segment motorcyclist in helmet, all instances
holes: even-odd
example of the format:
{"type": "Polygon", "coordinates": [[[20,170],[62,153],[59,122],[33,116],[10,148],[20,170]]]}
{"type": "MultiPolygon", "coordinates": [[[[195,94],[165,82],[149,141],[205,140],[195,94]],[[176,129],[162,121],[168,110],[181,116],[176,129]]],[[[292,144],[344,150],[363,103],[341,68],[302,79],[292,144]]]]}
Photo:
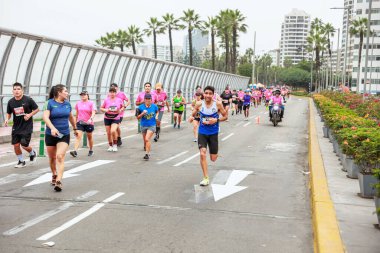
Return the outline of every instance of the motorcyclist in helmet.
{"type": "Polygon", "coordinates": [[[271,98],[269,102],[269,115],[271,120],[272,118],[272,109],[274,104],[278,104],[280,106],[281,110],[281,121],[284,115],[284,103],[283,99],[281,95],[281,91],[278,89],[277,89],[272,93],[274,94],[271,98]]]}

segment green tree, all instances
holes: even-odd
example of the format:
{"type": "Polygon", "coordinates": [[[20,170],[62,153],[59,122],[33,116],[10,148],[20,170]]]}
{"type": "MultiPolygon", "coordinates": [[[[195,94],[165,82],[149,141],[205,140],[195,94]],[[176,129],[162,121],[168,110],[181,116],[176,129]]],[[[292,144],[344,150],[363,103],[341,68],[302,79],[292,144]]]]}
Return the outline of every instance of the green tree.
{"type": "Polygon", "coordinates": [[[238,70],[238,74],[243,76],[252,77],[252,73],[253,65],[252,63],[243,63],[245,64],[240,64],[237,69],[238,70]]]}
{"type": "Polygon", "coordinates": [[[179,24],[180,20],[175,18],[174,19],[174,15],[168,13],[163,16],[163,25],[164,29],[168,31],[170,48],[170,54],[171,62],[173,62],[173,50],[172,35],[172,31],[177,30],[181,30],[185,28],[183,25],[179,24]]]}
{"type": "Polygon", "coordinates": [[[186,27],[188,31],[189,47],[189,62],[192,67],[193,65],[193,53],[192,36],[192,32],[194,29],[198,29],[203,30],[202,27],[202,22],[200,19],[200,18],[199,14],[196,14],[194,10],[190,9],[187,9],[189,10],[183,12],[184,16],[180,18],[184,23],[184,27],[186,27]]]}
{"type": "Polygon", "coordinates": [[[153,36],[154,54],[154,58],[157,59],[157,34],[161,34],[163,33],[165,29],[163,26],[163,22],[158,21],[158,19],[154,17],[152,17],[151,16],[150,21],[147,22],[148,26],[148,28],[146,29],[144,29],[144,33],[148,36],[154,35],[153,36]]]}
{"type": "Polygon", "coordinates": [[[359,37],[359,43],[358,62],[358,66],[357,77],[356,81],[357,93],[359,93],[360,75],[361,69],[361,62],[362,50],[363,46],[364,34],[366,34],[367,30],[367,23],[368,19],[366,18],[360,18],[358,19],[353,21],[350,28],[350,35],[359,37]]]}
{"type": "Polygon", "coordinates": [[[237,55],[238,40],[239,32],[247,33],[247,24],[244,23],[246,19],[246,18],[238,9],[229,11],[230,18],[232,23],[232,52],[231,69],[232,73],[236,73],[237,55]]]}
{"type": "Polygon", "coordinates": [[[124,30],[119,29],[115,34],[116,39],[116,43],[117,47],[119,47],[122,52],[124,52],[124,48],[129,48],[131,46],[130,41],[130,40],[126,31],[124,30]]]}
{"type": "Polygon", "coordinates": [[[101,36],[100,39],[95,40],[96,43],[102,47],[104,47],[113,50],[117,45],[117,40],[116,35],[113,31],[112,33],[106,33],[106,35],[105,36],[101,36]]]}
{"type": "Polygon", "coordinates": [[[284,68],[289,68],[293,66],[293,62],[291,58],[289,57],[285,57],[284,60],[283,64],[284,68]]]}
{"type": "Polygon", "coordinates": [[[310,78],[310,73],[304,70],[295,67],[291,67],[286,69],[287,68],[282,69],[279,73],[279,81],[283,82],[287,84],[290,84],[294,86],[304,86],[308,85],[310,78]]]}
{"type": "Polygon", "coordinates": [[[139,28],[137,26],[133,25],[132,25],[127,28],[127,33],[129,40],[129,44],[130,42],[133,52],[133,54],[136,54],[136,45],[140,44],[144,42],[142,36],[143,38],[143,35],[139,28]]]}
{"type": "Polygon", "coordinates": [[[215,70],[215,40],[216,32],[218,21],[217,19],[212,17],[208,17],[208,21],[204,22],[204,28],[205,28],[202,32],[202,34],[211,34],[211,53],[212,69],[215,70]]]}
{"type": "Polygon", "coordinates": [[[217,29],[217,34],[221,41],[221,47],[225,48],[225,72],[230,72],[230,42],[232,35],[232,25],[233,21],[232,21],[230,13],[230,10],[226,9],[228,10],[224,10],[220,11],[219,15],[216,17],[218,21],[217,29]]]}

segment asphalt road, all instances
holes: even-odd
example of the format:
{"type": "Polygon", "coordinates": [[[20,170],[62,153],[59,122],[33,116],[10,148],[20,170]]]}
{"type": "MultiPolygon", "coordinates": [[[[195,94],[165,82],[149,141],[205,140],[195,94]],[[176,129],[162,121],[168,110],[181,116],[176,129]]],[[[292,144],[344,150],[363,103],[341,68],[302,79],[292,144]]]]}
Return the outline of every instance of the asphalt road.
{"type": "MultiPolygon", "coordinates": [[[[17,170],[10,165],[0,167],[0,252],[216,252],[313,252],[312,229],[308,189],[307,152],[308,101],[294,97],[286,105],[285,119],[276,127],[270,124],[265,107],[251,109],[250,121],[243,121],[242,115],[230,116],[230,121],[221,123],[219,142],[220,158],[208,168],[213,186],[202,188],[197,185],[202,178],[197,146],[193,141],[192,126],[186,122],[181,129],[174,129],[169,124],[169,115],[165,115],[161,137],[158,143],[153,143],[150,162],[142,160],[144,153],[142,139],[137,133],[135,120],[123,124],[124,143],[117,153],[106,152],[107,147],[103,127],[98,127],[95,136],[95,156],[88,158],[86,149],[80,150],[77,158],[66,157],[66,170],[63,182],[63,192],[57,193],[41,176],[49,172],[47,158],[39,158],[35,164],[17,170]],[[44,242],[54,242],[54,247],[44,246],[44,242]]],[[[0,164],[4,165],[15,160],[13,154],[1,158],[0,164]]]]}

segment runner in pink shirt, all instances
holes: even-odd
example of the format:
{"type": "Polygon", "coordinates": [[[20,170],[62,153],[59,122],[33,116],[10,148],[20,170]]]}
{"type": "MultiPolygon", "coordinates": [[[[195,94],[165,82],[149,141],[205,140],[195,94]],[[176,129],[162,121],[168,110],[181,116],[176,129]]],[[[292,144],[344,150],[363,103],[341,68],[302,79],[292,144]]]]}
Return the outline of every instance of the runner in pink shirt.
{"type": "Polygon", "coordinates": [[[150,93],[152,96],[152,103],[155,104],[157,103],[157,96],[151,92],[152,84],[148,82],[147,81],[144,85],[144,91],[139,93],[137,97],[136,102],[135,101],[136,106],[138,106],[144,103],[144,98],[146,93],[150,93]]]}
{"type": "MultiPolygon", "coordinates": [[[[125,93],[121,91],[119,91],[119,88],[117,84],[115,83],[113,83],[109,86],[115,88],[117,92],[116,95],[116,97],[122,100],[125,108],[129,106],[130,104],[130,102],[125,93]]],[[[119,148],[122,144],[121,137],[121,130],[120,126],[123,120],[125,110],[123,110],[120,114],[120,122],[119,126],[117,130],[118,135],[117,140],[117,145],[119,148]]]]}
{"type": "Polygon", "coordinates": [[[117,92],[115,88],[111,87],[109,90],[109,95],[104,101],[100,109],[101,111],[105,113],[104,120],[105,125],[109,144],[108,152],[118,152],[117,145],[117,129],[120,123],[120,113],[125,109],[124,104],[122,100],[116,97],[117,92]]]}
{"type": "Polygon", "coordinates": [[[89,151],[88,156],[93,156],[93,138],[92,133],[94,130],[94,122],[93,120],[95,116],[96,111],[96,107],[93,102],[89,100],[89,96],[88,92],[84,90],[80,94],[81,100],[77,102],[75,107],[76,111],[76,120],[77,134],[74,146],[74,150],[70,151],[70,155],[76,158],[78,154],[77,152],[83,133],[86,132],[89,144],[89,151]]]}
{"type": "Polygon", "coordinates": [[[271,96],[272,98],[272,93],[271,89],[267,89],[264,93],[264,95],[266,100],[265,104],[267,107],[270,100],[271,96]]]}
{"type": "Polygon", "coordinates": [[[243,106],[243,99],[245,94],[243,90],[241,89],[240,88],[237,94],[238,96],[238,109],[237,113],[241,112],[239,113],[242,114],[243,106]]]}
{"type": "Polygon", "coordinates": [[[166,92],[162,90],[162,85],[161,83],[157,83],[155,86],[155,90],[151,92],[153,96],[156,96],[157,100],[157,105],[159,109],[159,110],[156,122],[156,134],[154,140],[156,142],[158,141],[160,133],[160,129],[161,123],[165,108],[165,104],[167,106],[168,112],[170,112],[170,108],[168,100],[167,102],[168,97],[166,92]]]}

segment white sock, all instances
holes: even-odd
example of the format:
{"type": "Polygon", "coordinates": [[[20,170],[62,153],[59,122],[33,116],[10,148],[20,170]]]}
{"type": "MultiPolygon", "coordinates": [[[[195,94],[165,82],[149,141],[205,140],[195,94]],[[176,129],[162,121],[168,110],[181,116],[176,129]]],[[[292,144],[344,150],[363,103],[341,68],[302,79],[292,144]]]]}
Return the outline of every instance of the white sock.
{"type": "Polygon", "coordinates": [[[19,154],[21,155],[17,155],[19,161],[23,162],[24,161],[23,156],[23,154],[19,154]]]}

